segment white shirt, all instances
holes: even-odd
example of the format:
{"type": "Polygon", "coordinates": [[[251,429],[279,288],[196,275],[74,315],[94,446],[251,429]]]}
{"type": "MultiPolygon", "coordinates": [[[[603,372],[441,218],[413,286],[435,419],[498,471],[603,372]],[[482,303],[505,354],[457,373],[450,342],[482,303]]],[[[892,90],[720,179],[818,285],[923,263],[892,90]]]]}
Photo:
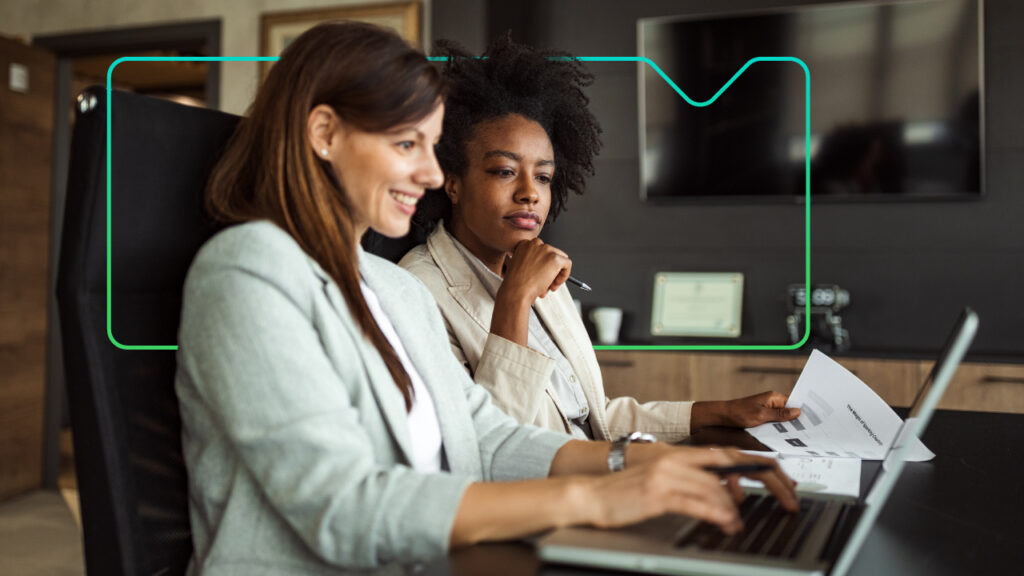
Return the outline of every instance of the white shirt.
{"type": "MultiPolygon", "coordinates": [[[[412,450],[412,465],[415,470],[425,473],[434,473],[442,470],[442,441],[440,429],[432,398],[406,351],[391,322],[382,308],[376,295],[365,282],[360,282],[362,293],[369,309],[380,329],[395,351],[412,383],[414,393],[412,410],[408,414],[407,421],[412,450]]],[[[401,395],[400,390],[395,386],[394,393],[401,395]]]]}

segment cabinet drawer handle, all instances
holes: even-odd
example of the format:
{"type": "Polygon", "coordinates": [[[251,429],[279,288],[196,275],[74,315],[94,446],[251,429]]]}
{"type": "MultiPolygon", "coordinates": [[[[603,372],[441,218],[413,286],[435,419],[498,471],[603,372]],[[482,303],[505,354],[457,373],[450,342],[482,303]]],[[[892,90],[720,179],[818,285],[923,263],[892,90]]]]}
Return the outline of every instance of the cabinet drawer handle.
{"type": "Polygon", "coordinates": [[[982,383],[987,383],[994,384],[998,383],[1017,384],[1024,384],[1024,377],[993,376],[984,376],[981,380],[982,383]]]}
{"type": "Polygon", "coordinates": [[[599,365],[608,367],[617,368],[629,368],[634,366],[634,361],[628,360],[598,360],[599,365]]]}
{"type": "Polygon", "coordinates": [[[799,375],[802,371],[802,369],[790,368],[762,367],[740,366],[737,371],[741,373],[752,373],[788,375],[799,375]]]}

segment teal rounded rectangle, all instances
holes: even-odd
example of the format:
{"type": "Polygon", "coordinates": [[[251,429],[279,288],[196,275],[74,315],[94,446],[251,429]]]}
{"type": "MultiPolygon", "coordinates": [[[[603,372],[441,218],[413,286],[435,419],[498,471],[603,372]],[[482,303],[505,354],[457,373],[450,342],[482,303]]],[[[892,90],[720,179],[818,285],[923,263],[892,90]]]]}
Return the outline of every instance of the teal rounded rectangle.
{"type": "MultiPolygon", "coordinates": [[[[645,57],[626,56],[622,57],[577,57],[580,62],[632,62],[648,65],[678,94],[689,104],[696,107],[706,107],[713,103],[753,64],[761,62],[785,62],[796,63],[803,69],[805,77],[805,245],[805,287],[810,287],[810,206],[810,73],[808,67],[801,59],[794,57],[757,57],[749,60],[709,99],[699,102],[692,99],[650,59],[645,57]]],[[[121,62],[142,61],[260,62],[265,61],[277,61],[279,57],[120,57],[109,66],[107,75],[106,130],[106,171],[107,175],[106,198],[107,202],[106,255],[106,300],[107,304],[106,325],[108,338],[113,345],[124,350],[178,350],[178,345],[158,344],[124,344],[118,341],[112,331],[111,311],[112,307],[111,240],[111,121],[110,97],[112,72],[121,62]]],[[[786,351],[797,350],[809,340],[810,330],[809,322],[805,327],[803,338],[799,342],[789,345],[593,345],[594,350],[710,351],[786,351]]],[[[810,317],[810,300],[805,303],[805,316],[810,317]]],[[[444,61],[446,57],[428,57],[432,61],[444,61]]]]}

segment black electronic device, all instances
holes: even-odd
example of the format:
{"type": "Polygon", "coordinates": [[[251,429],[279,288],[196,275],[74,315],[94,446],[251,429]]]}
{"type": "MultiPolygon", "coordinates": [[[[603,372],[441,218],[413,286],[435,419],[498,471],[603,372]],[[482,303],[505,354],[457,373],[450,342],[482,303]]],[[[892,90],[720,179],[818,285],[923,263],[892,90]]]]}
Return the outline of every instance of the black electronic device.
{"type": "Polygon", "coordinates": [[[791,343],[797,343],[804,337],[806,323],[810,323],[810,334],[809,343],[815,347],[831,351],[841,351],[848,350],[851,344],[849,332],[842,325],[842,317],[837,313],[850,303],[850,293],[834,284],[826,284],[812,285],[809,296],[804,284],[792,284],[788,289],[786,327],[791,343]],[[808,298],[810,302],[810,317],[806,315],[808,298]]]}

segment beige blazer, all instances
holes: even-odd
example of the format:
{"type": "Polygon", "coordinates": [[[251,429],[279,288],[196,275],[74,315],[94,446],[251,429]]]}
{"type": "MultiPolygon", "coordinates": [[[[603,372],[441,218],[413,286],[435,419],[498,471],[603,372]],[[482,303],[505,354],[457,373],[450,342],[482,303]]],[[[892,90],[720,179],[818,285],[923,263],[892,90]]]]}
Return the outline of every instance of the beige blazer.
{"type": "MultiPolygon", "coordinates": [[[[489,333],[495,301],[467,263],[442,224],[431,234],[426,243],[411,250],[398,264],[421,279],[436,299],[445,323],[452,350],[477,382],[490,391],[496,405],[521,422],[534,424],[558,431],[569,432],[569,423],[550,383],[555,361],[540,353],[489,333]]],[[[637,430],[649,432],[666,441],[673,442],[688,436],[692,402],[650,402],[641,404],[629,397],[606,399],[599,366],[589,336],[566,287],[535,301],[534,309],[577,374],[590,407],[590,422],[595,438],[606,440],[637,430]]]]}
{"type": "Polygon", "coordinates": [[[516,422],[494,406],[487,391],[473,383],[445,346],[445,330],[432,298],[419,281],[392,263],[360,251],[359,272],[378,298],[432,396],[440,425],[448,473],[420,474],[410,467],[411,444],[404,402],[379,354],[353,319],[337,285],[286,232],[268,222],[254,222],[221,231],[200,250],[187,275],[180,331],[176,388],[181,408],[184,456],[187,466],[194,555],[189,575],[341,574],[343,570],[422,560],[444,554],[461,496],[470,483],[546,476],[555,453],[570,437],[516,422]]]}

